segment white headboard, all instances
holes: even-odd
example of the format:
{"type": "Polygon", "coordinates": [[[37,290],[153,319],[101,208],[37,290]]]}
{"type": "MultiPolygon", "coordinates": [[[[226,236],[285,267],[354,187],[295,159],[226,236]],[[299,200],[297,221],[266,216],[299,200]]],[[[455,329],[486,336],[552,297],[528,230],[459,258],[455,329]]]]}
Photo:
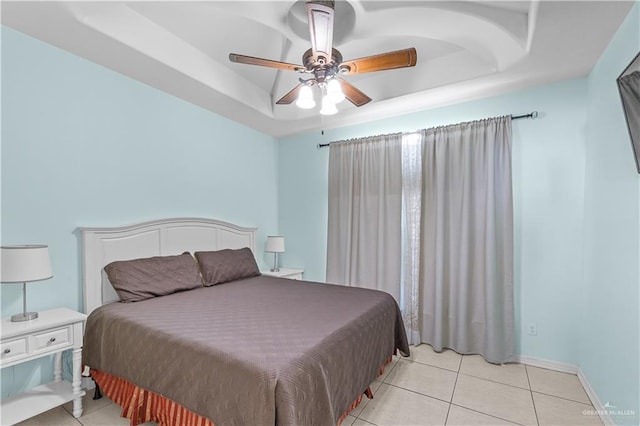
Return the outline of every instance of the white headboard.
{"type": "MultiPolygon", "coordinates": [[[[246,228],[218,220],[198,218],[174,218],[153,221],[121,227],[103,228],[79,228],[82,240],[83,283],[84,297],[84,311],[87,315],[103,304],[102,271],[103,267],[116,260],[126,260],[156,256],[174,255],[186,252],[218,250],[227,248],[234,249],[248,247],[255,253],[255,238],[256,228],[246,228]]],[[[112,288],[107,289],[115,294],[112,288]]]]}

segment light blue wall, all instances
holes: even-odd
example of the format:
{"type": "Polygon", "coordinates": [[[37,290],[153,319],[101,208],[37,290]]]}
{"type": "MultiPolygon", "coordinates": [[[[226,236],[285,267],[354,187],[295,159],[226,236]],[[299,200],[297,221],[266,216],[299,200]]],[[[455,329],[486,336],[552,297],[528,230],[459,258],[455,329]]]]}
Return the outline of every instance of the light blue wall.
{"type": "Polygon", "coordinates": [[[574,326],[581,317],[582,306],[578,301],[581,291],[584,156],[586,80],[580,79],[531,89],[491,98],[328,131],[323,136],[318,132],[294,136],[280,141],[280,232],[287,237],[287,249],[282,264],[305,267],[305,278],[321,281],[325,278],[326,252],[328,149],[317,150],[315,144],[373,134],[412,130],[512,113],[516,115],[538,110],[541,117],[535,120],[518,120],[513,122],[513,165],[515,217],[516,330],[519,353],[562,362],[577,363],[580,337],[574,326]],[[528,322],[537,322],[538,336],[527,336],[524,329],[528,322]]]}
{"type": "Polygon", "coordinates": [[[608,402],[619,410],[634,410],[635,416],[614,415],[617,424],[640,424],[640,355],[639,351],[640,319],[640,176],[637,171],[615,79],[640,50],[640,3],[637,3],[600,59],[588,78],[588,105],[586,151],[585,235],[584,290],[586,294],[584,320],[580,322],[583,331],[580,364],[603,403],[608,402]]]}
{"type": "MultiPolygon", "coordinates": [[[[51,280],[28,284],[28,309],[41,310],[62,306],[81,309],[81,272],[78,235],[74,232],[78,226],[113,226],[161,218],[181,216],[212,217],[259,229],[257,241],[259,262],[268,261],[261,251],[267,234],[277,232],[278,161],[277,140],[10,29],[2,27],[2,244],[42,243],[49,244],[54,275],[51,280]]],[[[2,370],[2,396],[20,387],[28,376],[33,383],[50,374],[50,368],[29,366],[2,370]]],[[[3,317],[22,311],[20,286],[3,284],[0,292],[3,317]]]]}

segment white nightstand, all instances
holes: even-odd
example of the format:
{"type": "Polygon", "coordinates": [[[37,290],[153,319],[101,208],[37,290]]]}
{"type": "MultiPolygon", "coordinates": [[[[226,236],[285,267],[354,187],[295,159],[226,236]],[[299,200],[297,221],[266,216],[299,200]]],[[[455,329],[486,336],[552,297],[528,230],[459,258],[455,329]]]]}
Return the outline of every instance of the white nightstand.
{"type": "Polygon", "coordinates": [[[73,414],[77,419],[82,413],[82,397],[85,393],[81,388],[81,353],[83,334],[83,325],[87,315],[65,308],[40,311],[38,319],[22,322],[11,322],[9,318],[2,318],[1,325],[0,368],[8,367],[54,354],[54,381],[34,388],[24,393],[16,395],[1,401],[0,423],[4,425],[17,423],[53,408],[73,400],[73,414]],[[72,383],[62,380],[62,352],[72,348],[72,383]]]}
{"type": "Polygon", "coordinates": [[[297,280],[302,280],[304,271],[303,269],[285,268],[280,268],[278,272],[273,272],[269,270],[260,271],[264,275],[285,278],[297,280]]]}

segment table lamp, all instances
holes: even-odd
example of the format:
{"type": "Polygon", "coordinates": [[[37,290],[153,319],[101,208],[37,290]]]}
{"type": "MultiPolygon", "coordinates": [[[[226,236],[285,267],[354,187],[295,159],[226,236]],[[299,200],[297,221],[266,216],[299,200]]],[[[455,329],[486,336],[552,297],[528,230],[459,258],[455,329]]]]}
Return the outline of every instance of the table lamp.
{"type": "Polygon", "coordinates": [[[11,316],[11,321],[15,322],[32,320],[38,317],[38,312],[27,312],[26,307],[26,282],[38,281],[52,278],[52,273],[48,248],[46,245],[17,245],[15,246],[4,246],[0,247],[0,257],[1,261],[0,274],[0,282],[5,283],[16,283],[21,282],[23,291],[23,313],[11,316]]]}
{"type": "Polygon", "coordinates": [[[283,236],[267,236],[266,248],[265,251],[274,253],[274,267],[269,271],[273,272],[277,272],[279,271],[277,258],[278,254],[285,252],[285,242],[283,236]]]}

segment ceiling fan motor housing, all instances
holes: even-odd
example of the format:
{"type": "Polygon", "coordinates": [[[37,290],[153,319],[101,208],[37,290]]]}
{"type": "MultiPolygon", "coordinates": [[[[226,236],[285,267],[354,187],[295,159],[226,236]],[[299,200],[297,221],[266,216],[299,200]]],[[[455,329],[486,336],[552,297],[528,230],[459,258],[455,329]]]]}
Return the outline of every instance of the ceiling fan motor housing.
{"type": "Polygon", "coordinates": [[[316,59],[313,54],[312,49],[308,49],[304,54],[302,59],[307,71],[308,72],[314,74],[315,79],[318,83],[322,83],[326,80],[331,78],[340,72],[339,66],[342,62],[342,56],[340,52],[334,48],[332,50],[332,56],[331,60],[327,62],[322,58],[316,59]]]}

